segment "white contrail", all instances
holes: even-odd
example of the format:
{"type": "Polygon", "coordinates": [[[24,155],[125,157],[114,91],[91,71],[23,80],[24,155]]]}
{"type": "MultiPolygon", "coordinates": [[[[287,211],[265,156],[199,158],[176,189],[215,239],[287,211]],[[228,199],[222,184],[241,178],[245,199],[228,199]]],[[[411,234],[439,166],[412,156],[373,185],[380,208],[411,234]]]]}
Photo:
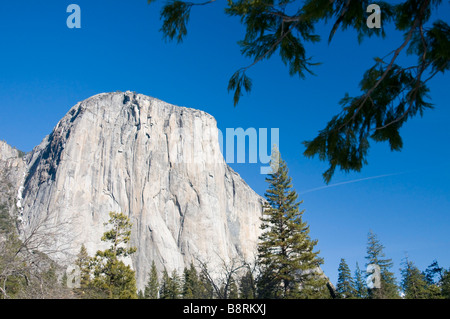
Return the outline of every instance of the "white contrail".
{"type": "Polygon", "coordinates": [[[376,176],[369,177],[353,180],[342,182],[330,185],[323,186],[321,187],[315,188],[300,192],[299,194],[303,194],[332,187],[334,187],[347,184],[359,182],[367,180],[376,179],[391,176],[403,174],[406,172],[399,172],[401,173],[396,173],[380,175],[376,176]]]}

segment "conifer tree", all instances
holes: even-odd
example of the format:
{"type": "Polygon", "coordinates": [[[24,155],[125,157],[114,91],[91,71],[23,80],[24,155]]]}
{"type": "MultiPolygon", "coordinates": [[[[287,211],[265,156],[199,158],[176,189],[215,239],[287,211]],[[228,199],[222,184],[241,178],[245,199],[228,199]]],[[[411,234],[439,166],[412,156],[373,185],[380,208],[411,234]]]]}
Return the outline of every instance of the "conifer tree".
{"type": "Polygon", "coordinates": [[[424,272],[425,279],[427,284],[427,292],[428,296],[427,299],[438,299],[442,298],[441,287],[442,280],[443,276],[443,268],[439,266],[437,260],[434,260],[427,268],[424,272]]]}
{"type": "Polygon", "coordinates": [[[147,299],[156,299],[158,298],[159,286],[158,276],[156,266],[154,261],[152,261],[151,269],[149,274],[149,278],[144,290],[144,298],[147,299]]]}
{"type": "Polygon", "coordinates": [[[231,278],[231,280],[228,294],[227,299],[238,299],[239,297],[239,290],[236,282],[234,278],[231,278]]]}
{"type": "Polygon", "coordinates": [[[239,295],[241,299],[253,299],[256,297],[256,293],[255,280],[251,271],[249,269],[241,278],[240,284],[239,287],[239,295]]]}
{"type": "Polygon", "coordinates": [[[215,290],[213,285],[209,277],[207,268],[205,268],[206,266],[201,269],[199,276],[199,293],[200,299],[213,299],[215,296],[215,290]]]}
{"type": "Polygon", "coordinates": [[[351,272],[349,267],[344,258],[342,258],[339,265],[338,272],[338,280],[337,284],[336,289],[337,298],[342,299],[352,298],[356,298],[355,284],[351,275],[351,272]]]}
{"type": "Polygon", "coordinates": [[[443,275],[441,281],[440,279],[440,284],[442,297],[446,299],[450,299],[450,268],[448,269],[443,271],[443,275]]]}
{"type": "Polygon", "coordinates": [[[73,290],[81,298],[94,298],[93,293],[94,291],[91,286],[91,274],[90,269],[91,257],[88,255],[87,250],[83,243],[75,261],[75,265],[79,268],[80,272],[80,287],[73,290]]]}
{"type": "Polygon", "coordinates": [[[433,260],[433,261],[427,268],[424,273],[425,274],[425,278],[428,284],[436,284],[442,279],[443,273],[443,268],[439,266],[437,260],[433,260]]]}
{"type": "Polygon", "coordinates": [[[29,269],[19,253],[23,244],[18,235],[14,229],[14,223],[5,205],[0,205],[0,284],[0,299],[16,298],[16,297],[22,290],[26,283],[24,279],[25,277],[30,275],[29,269]]]}
{"type": "Polygon", "coordinates": [[[358,262],[356,262],[356,267],[354,275],[355,293],[356,298],[360,299],[364,299],[368,298],[368,293],[365,280],[362,272],[359,266],[358,262]]]}
{"type": "Polygon", "coordinates": [[[109,222],[104,224],[113,227],[102,236],[102,241],[111,243],[110,248],[103,251],[98,251],[92,261],[92,268],[94,277],[92,283],[93,287],[105,293],[106,298],[115,299],[137,299],[137,293],[135,272],[119,258],[127,257],[136,251],[136,247],[125,247],[130,240],[131,232],[131,224],[128,217],[122,213],[111,212],[109,222]]]}
{"type": "Polygon", "coordinates": [[[166,268],[163,272],[161,287],[160,290],[160,299],[179,299],[181,295],[181,281],[179,276],[175,269],[172,272],[170,276],[166,268]]]}
{"type": "Polygon", "coordinates": [[[184,299],[198,299],[202,298],[203,285],[200,281],[197,271],[193,263],[191,261],[189,269],[187,266],[184,270],[183,286],[182,291],[182,295],[184,299]]]}
{"type": "Polygon", "coordinates": [[[179,299],[181,296],[181,290],[182,286],[181,279],[179,275],[176,270],[175,268],[172,272],[169,284],[169,287],[170,299],[179,299]]]}
{"type": "Polygon", "coordinates": [[[368,291],[370,299],[392,299],[399,298],[399,294],[398,289],[394,275],[390,270],[393,266],[392,259],[385,259],[384,246],[380,242],[376,234],[374,234],[371,230],[368,235],[367,254],[366,258],[367,260],[367,266],[371,264],[377,265],[380,269],[380,288],[369,288],[368,291]]]}
{"type": "Polygon", "coordinates": [[[183,299],[194,299],[194,295],[193,288],[194,285],[192,273],[191,275],[190,270],[186,266],[183,273],[183,284],[182,293],[183,299]]]}
{"type": "Polygon", "coordinates": [[[170,280],[171,280],[168,272],[166,268],[164,268],[162,275],[161,283],[160,287],[159,296],[160,299],[170,299],[170,284],[171,286],[170,280]]]}
{"type": "Polygon", "coordinates": [[[300,211],[298,206],[303,202],[297,202],[298,195],[292,188],[292,179],[288,175],[288,169],[286,164],[280,157],[278,150],[273,149],[271,162],[272,172],[266,179],[269,187],[265,194],[267,201],[264,207],[261,227],[262,231],[258,248],[258,261],[262,274],[258,284],[259,296],[266,298],[324,298],[330,295],[326,286],[327,280],[316,270],[324,261],[318,257],[319,252],[313,252],[318,240],[312,240],[309,235],[309,227],[303,219],[304,210],[300,211]]]}
{"type": "Polygon", "coordinates": [[[87,252],[87,250],[84,244],[83,243],[77,256],[77,258],[75,262],[75,265],[79,267],[81,275],[80,282],[81,287],[85,286],[89,283],[90,279],[89,265],[91,259],[87,252]]]}
{"type": "Polygon", "coordinates": [[[404,294],[404,298],[409,299],[425,299],[429,298],[429,292],[425,276],[414,264],[414,263],[406,258],[403,264],[404,266],[401,270],[402,279],[401,283],[401,287],[404,294]]]}

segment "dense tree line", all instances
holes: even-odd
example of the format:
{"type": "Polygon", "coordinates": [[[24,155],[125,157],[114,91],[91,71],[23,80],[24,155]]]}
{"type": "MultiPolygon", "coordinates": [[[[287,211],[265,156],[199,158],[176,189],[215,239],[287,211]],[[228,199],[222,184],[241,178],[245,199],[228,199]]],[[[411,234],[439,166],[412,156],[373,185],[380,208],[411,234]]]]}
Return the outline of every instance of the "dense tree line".
{"type": "Polygon", "coordinates": [[[379,273],[378,285],[374,285],[372,272],[362,271],[357,262],[353,275],[345,259],[341,258],[338,269],[338,281],[336,287],[336,297],[342,299],[396,299],[400,298],[409,299],[435,299],[450,298],[450,269],[447,270],[439,266],[438,262],[435,259],[424,271],[420,271],[418,267],[406,256],[402,262],[400,270],[401,278],[398,282],[392,270],[394,264],[391,259],[386,258],[384,252],[384,247],[380,242],[376,234],[371,231],[368,235],[367,252],[366,258],[367,262],[366,266],[373,265],[378,265],[379,273]]]}

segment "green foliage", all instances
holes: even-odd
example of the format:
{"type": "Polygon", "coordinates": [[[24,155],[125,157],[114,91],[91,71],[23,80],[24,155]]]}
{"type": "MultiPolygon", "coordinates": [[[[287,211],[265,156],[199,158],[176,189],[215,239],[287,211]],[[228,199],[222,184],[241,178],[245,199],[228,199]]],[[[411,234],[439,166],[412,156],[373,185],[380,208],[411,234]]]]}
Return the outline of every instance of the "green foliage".
{"type": "Polygon", "coordinates": [[[182,295],[184,299],[194,299],[195,292],[194,294],[194,292],[196,288],[198,279],[196,271],[194,267],[192,272],[192,268],[193,266],[191,263],[191,269],[185,268],[183,273],[184,277],[183,287],[182,291],[182,295]]]}
{"type": "Polygon", "coordinates": [[[368,298],[368,289],[367,291],[366,283],[364,279],[363,274],[360,268],[358,263],[356,263],[356,267],[354,275],[354,277],[355,297],[358,299],[364,299],[368,298]]]}
{"type": "Polygon", "coordinates": [[[349,277],[350,271],[344,259],[341,259],[338,271],[338,280],[336,294],[336,298],[369,299],[395,299],[400,298],[399,289],[402,291],[401,297],[404,299],[436,299],[449,298],[448,292],[450,277],[445,277],[446,272],[443,268],[439,266],[436,260],[422,272],[410,261],[406,258],[402,263],[400,288],[395,283],[395,279],[389,268],[393,265],[390,259],[384,259],[383,247],[374,233],[370,231],[368,243],[368,256],[365,258],[370,259],[371,263],[377,263],[382,266],[380,267],[381,277],[381,287],[369,289],[363,274],[357,262],[353,278],[349,277]]]}
{"type": "Polygon", "coordinates": [[[401,270],[402,279],[401,286],[404,293],[404,298],[409,299],[427,299],[430,297],[427,282],[424,274],[415,266],[413,262],[406,259],[404,262],[404,266],[401,270]]]}
{"type": "MultiPolygon", "coordinates": [[[[146,285],[144,298],[149,298],[148,295],[162,299],[211,299],[215,297],[214,290],[207,274],[207,269],[204,269],[199,273],[192,262],[189,268],[185,267],[181,278],[175,269],[170,275],[166,268],[163,270],[160,285],[152,285],[151,282],[155,282],[151,278],[156,277],[156,267],[152,271],[153,275],[150,275],[149,283],[146,285]],[[155,293],[151,294],[150,291],[154,291],[159,286],[159,290],[156,295],[155,293]],[[150,289],[151,285],[155,288],[150,289]]],[[[234,285],[233,295],[237,296],[237,286],[234,285]]]]}
{"type": "Polygon", "coordinates": [[[28,234],[22,233],[20,237],[18,231],[15,218],[11,216],[8,207],[12,204],[10,194],[12,186],[3,180],[2,172],[0,172],[0,186],[7,186],[0,190],[1,195],[6,195],[6,205],[0,205],[0,299],[30,299],[67,298],[71,297],[71,291],[64,286],[59,278],[61,271],[60,267],[47,254],[43,253],[37,249],[44,241],[49,241],[53,239],[52,235],[47,233],[42,232],[42,228],[38,227],[33,227],[28,234]]]}
{"type": "Polygon", "coordinates": [[[249,269],[241,278],[240,284],[239,287],[239,297],[243,299],[255,299],[256,297],[256,283],[252,273],[249,269]]]}
{"type": "Polygon", "coordinates": [[[367,265],[372,264],[378,265],[380,268],[380,288],[368,289],[368,294],[370,299],[394,299],[399,298],[399,288],[396,283],[396,280],[393,273],[389,270],[393,267],[392,259],[385,259],[384,246],[380,242],[376,234],[370,231],[368,235],[367,252],[367,256],[365,257],[367,260],[367,265]]]}
{"type": "Polygon", "coordinates": [[[106,226],[108,225],[112,227],[110,230],[104,233],[101,239],[103,241],[111,243],[110,249],[103,252],[99,252],[100,256],[105,256],[110,255],[113,257],[126,257],[136,252],[136,248],[133,247],[129,248],[120,245],[125,245],[130,241],[131,231],[132,226],[128,217],[122,213],[110,212],[110,218],[109,222],[104,224],[106,226]]]}
{"type": "Polygon", "coordinates": [[[439,266],[437,260],[434,260],[426,269],[423,273],[427,286],[427,294],[426,299],[439,299],[443,298],[441,289],[444,270],[443,268],[439,266]]]}
{"type": "Polygon", "coordinates": [[[234,278],[232,277],[231,277],[228,290],[229,290],[227,294],[227,299],[238,299],[239,297],[239,290],[236,282],[234,278]]]}
{"type": "Polygon", "coordinates": [[[104,224],[113,227],[102,236],[102,241],[111,243],[110,249],[102,251],[98,251],[90,263],[90,268],[93,274],[93,278],[89,285],[100,293],[99,294],[111,299],[133,299],[137,298],[137,292],[135,276],[135,272],[119,258],[128,256],[135,252],[137,248],[125,246],[130,241],[131,229],[131,224],[128,218],[122,213],[111,212],[109,222],[104,224]]]}
{"type": "Polygon", "coordinates": [[[169,299],[171,294],[170,293],[169,289],[170,285],[170,277],[168,273],[166,268],[164,268],[164,270],[162,274],[162,279],[159,293],[160,299],[169,299]]]}
{"type": "MultiPolygon", "coordinates": [[[[327,41],[330,43],[335,33],[340,26],[343,31],[349,28],[353,28],[357,33],[358,40],[360,44],[365,36],[371,37],[371,36],[376,35],[384,37],[386,36],[384,28],[375,28],[371,29],[366,26],[367,15],[366,8],[372,2],[366,1],[356,1],[334,1],[328,5],[328,7],[333,6],[332,9],[328,9],[324,14],[325,19],[330,18],[336,19],[327,41]]],[[[390,20],[393,14],[393,6],[384,1],[377,1],[376,4],[379,5],[382,13],[382,25],[390,20]]],[[[312,3],[317,1],[308,1],[312,3]]]]}
{"type": "Polygon", "coordinates": [[[231,78],[228,85],[228,91],[234,91],[234,105],[236,106],[240,98],[243,94],[242,93],[242,89],[243,87],[246,92],[250,91],[252,86],[252,82],[250,78],[245,74],[245,69],[241,69],[241,70],[236,71],[231,78]]]}
{"type": "Polygon", "coordinates": [[[202,299],[211,299],[216,298],[216,297],[213,285],[207,273],[208,269],[204,268],[200,271],[199,277],[200,287],[199,298],[202,299]]]}
{"type": "Polygon", "coordinates": [[[448,25],[441,21],[436,21],[431,29],[424,28],[424,23],[429,19],[432,2],[428,1],[407,1],[394,7],[383,3],[382,8],[383,15],[395,21],[398,30],[405,31],[405,40],[393,53],[389,63],[379,58],[375,59],[376,64],[365,73],[360,85],[363,94],[357,97],[351,97],[347,95],[341,100],[342,112],[334,117],[328,123],[325,129],[321,130],[316,138],[311,141],[303,142],[306,147],[304,155],[308,157],[318,156],[320,160],[329,162],[330,166],[323,174],[325,182],[329,183],[337,167],[346,172],[351,171],[360,171],[367,163],[367,156],[370,145],[369,138],[376,142],[388,142],[392,151],[400,151],[404,145],[399,130],[407,121],[418,114],[422,115],[426,109],[431,109],[429,90],[426,84],[436,73],[445,71],[449,69],[449,52],[450,36],[448,25]],[[418,59],[418,66],[403,67],[395,63],[400,53],[409,44],[407,53],[416,55],[418,59]]]}
{"type": "Polygon", "coordinates": [[[161,29],[166,39],[172,40],[176,38],[178,42],[182,42],[183,38],[187,34],[187,30],[186,25],[189,19],[190,11],[192,5],[183,1],[173,0],[162,9],[161,14],[161,18],[164,21],[161,29]]]}
{"type": "Polygon", "coordinates": [[[302,217],[304,211],[299,211],[299,205],[303,202],[297,202],[297,194],[292,188],[292,181],[288,174],[288,169],[285,162],[280,157],[278,151],[274,149],[271,165],[275,167],[274,163],[278,163],[278,169],[266,178],[269,187],[265,195],[267,202],[264,208],[261,227],[262,232],[258,246],[258,261],[262,274],[258,284],[259,295],[263,298],[323,298],[328,291],[326,287],[326,279],[315,271],[324,261],[318,257],[319,252],[313,251],[317,241],[309,238],[309,227],[302,217]]]}
{"type": "Polygon", "coordinates": [[[338,272],[338,280],[336,290],[337,298],[342,299],[346,299],[355,298],[357,294],[355,287],[355,284],[351,275],[351,272],[349,267],[344,258],[342,258],[339,265],[338,272]]]}
{"type": "Polygon", "coordinates": [[[388,70],[380,61],[366,72],[360,86],[364,94],[358,97],[351,97],[347,94],[340,102],[343,109],[342,113],[333,118],[314,140],[305,142],[306,149],[304,155],[308,157],[318,156],[320,160],[330,162],[330,168],[323,174],[324,180],[328,183],[331,179],[337,167],[346,172],[352,171],[360,171],[367,162],[367,157],[370,144],[369,138],[377,142],[388,142],[392,151],[402,150],[403,142],[399,132],[403,124],[418,113],[422,115],[425,109],[432,108],[432,104],[426,101],[429,90],[421,80],[416,81],[412,71],[403,69],[399,66],[394,64],[388,70]],[[382,77],[383,81],[379,82],[382,77]]]}
{"type": "Polygon", "coordinates": [[[14,298],[23,290],[26,285],[25,277],[29,272],[19,253],[23,244],[16,233],[13,220],[8,211],[6,205],[0,205],[0,299],[14,298]]]}
{"type": "MultiPolygon", "coordinates": [[[[422,116],[425,110],[432,108],[427,82],[438,73],[448,71],[450,67],[450,26],[442,20],[430,22],[432,10],[438,10],[441,0],[407,0],[397,4],[391,4],[385,1],[375,3],[380,6],[382,22],[381,28],[368,28],[366,24],[368,16],[366,10],[370,2],[366,0],[307,0],[303,1],[287,0],[230,0],[224,11],[228,16],[238,17],[245,28],[244,38],[238,41],[243,56],[253,60],[251,64],[235,71],[228,82],[228,91],[234,92],[233,103],[237,105],[244,92],[249,93],[252,88],[252,81],[246,72],[254,65],[263,60],[272,58],[276,52],[287,67],[289,74],[304,78],[309,74],[313,74],[312,67],[319,64],[312,62],[306,51],[305,44],[319,42],[320,38],[315,32],[316,24],[330,22],[334,24],[327,39],[329,43],[338,30],[352,29],[356,32],[358,41],[362,42],[365,37],[377,36],[386,37],[385,26],[392,22],[396,30],[404,34],[404,42],[384,58],[375,57],[375,65],[365,72],[361,84],[361,95],[351,98],[347,93],[340,102],[342,111],[333,117],[314,139],[304,142],[306,149],[303,154],[307,157],[317,157],[322,161],[328,161],[329,167],[323,174],[325,182],[329,183],[337,167],[345,172],[359,171],[368,163],[367,158],[371,140],[375,142],[388,142],[392,151],[400,151],[403,146],[400,129],[410,119],[418,115],[422,116]],[[417,56],[417,66],[401,66],[395,62],[402,51],[417,56]],[[391,61],[383,60],[391,55],[391,61]]],[[[161,12],[163,23],[161,30],[165,39],[180,41],[187,35],[187,24],[192,7],[213,3],[214,0],[201,3],[195,3],[176,0],[166,4],[161,12]]]]}
{"type": "Polygon", "coordinates": [[[310,58],[306,56],[306,50],[303,42],[316,42],[320,40],[319,36],[314,34],[314,28],[311,19],[300,18],[300,13],[295,17],[289,17],[285,15],[283,7],[295,1],[278,1],[262,0],[258,1],[240,0],[238,1],[230,1],[228,6],[225,11],[229,16],[237,16],[241,18],[241,22],[245,25],[246,31],[244,39],[238,42],[243,56],[253,59],[252,64],[235,72],[229,82],[228,91],[234,91],[234,105],[237,105],[242,95],[242,88],[248,93],[251,91],[251,79],[246,75],[246,71],[255,64],[264,59],[269,59],[274,53],[278,51],[282,62],[287,66],[291,76],[296,75],[305,79],[306,73],[313,74],[311,67],[319,63],[312,63],[310,58]]]}
{"type": "Polygon", "coordinates": [[[181,296],[181,292],[182,286],[181,280],[178,274],[175,269],[173,270],[171,275],[169,275],[167,269],[164,269],[162,277],[162,281],[160,289],[160,299],[179,299],[181,296]]]}
{"type": "Polygon", "coordinates": [[[437,284],[438,281],[442,279],[443,272],[443,268],[439,266],[437,260],[434,260],[427,268],[424,273],[425,277],[425,281],[426,280],[428,284],[437,284]]]}
{"type": "Polygon", "coordinates": [[[0,235],[4,236],[4,241],[0,243],[0,285],[1,299],[14,298],[20,294],[22,290],[26,288],[26,276],[30,274],[28,267],[26,265],[24,260],[17,255],[20,250],[22,243],[16,235],[12,232],[0,234],[0,235]]]}
{"type": "Polygon", "coordinates": [[[148,281],[144,291],[144,298],[147,299],[156,299],[158,298],[159,288],[159,283],[157,271],[156,266],[154,260],[152,263],[148,281]]]}
{"type": "Polygon", "coordinates": [[[171,279],[168,288],[169,286],[170,295],[170,299],[179,299],[181,298],[182,286],[182,282],[180,277],[175,269],[172,272],[171,279]]]}
{"type": "Polygon", "coordinates": [[[205,283],[201,279],[193,263],[191,263],[189,268],[184,268],[184,279],[183,283],[182,294],[184,299],[204,299],[207,295],[205,287],[205,283]]]}
{"type": "MultiPolygon", "coordinates": [[[[194,6],[205,5],[214,2],[215,0],[208,1],[203,3],[196,3],[188,2],[177,0],[171,0],[165,5],[161,11],[160,15],[163,22],[162,26],[160,30],[163,34],[166,40],[172,40],[176,39],[178,43],[182,42],[184,37],[187,35],[187,24],[189,20],[191,8],[194,6]]],[[[148,0],[148,3],[154,2],[156,0],[148,0]]]]}
{"type": "Polygon", "coordinates": [[[91,258],[88,254],[86,247],[83,244],[80,249],[79,253],[77,255],[77,259],[75,260],[75,264],[78,268],[80,272],[80,287],[74,289],[74,293],[80,298],[86,299],[93,298],[94,291],[91,289],[90,284],[91,280],[90,269],[91,258]]]}
{"type": "Polygon", "coordinates": [[[450,268],[448,269],[443,271],[443,275],[441,281],[440,280],[441,291],[442,297],[446,299],[450,299],[450,268]]]}
{"type": "Polygon", "coordinates": [[[0,204],[0,235],[2,234],[6,234],[10,233],[14,231],[14,225],[13,220],[8,212],[6,205],[4,205],[0,204]]]}

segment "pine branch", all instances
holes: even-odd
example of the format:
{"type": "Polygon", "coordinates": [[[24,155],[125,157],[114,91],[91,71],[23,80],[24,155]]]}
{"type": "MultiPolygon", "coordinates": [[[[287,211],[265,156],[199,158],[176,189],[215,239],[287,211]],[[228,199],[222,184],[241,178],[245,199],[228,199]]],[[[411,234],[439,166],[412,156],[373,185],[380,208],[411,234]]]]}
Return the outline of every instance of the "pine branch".
{"type": "Polygon", "coordinates": [[[346,126],[356,118],[356,116],[364,106],[369,97],[375,90],[385,78],[393,66],[395,61],[401,52],[406,46],[412,38],[413,33],[418,26],[422,27],[422,20],[425,10],[430,5],[430,0],[426,0],[421,6],[420,12],[416,18],[406,37],[405,41],[394,51],[394,54],[389,64],[386,68],[384,72],[372,88],[367,91],[359,100],[363,99],[362,100],[361,104],[355,111],[349,120],[343,124],[338,128],[338,132],[341,129],[346,126]]]}

